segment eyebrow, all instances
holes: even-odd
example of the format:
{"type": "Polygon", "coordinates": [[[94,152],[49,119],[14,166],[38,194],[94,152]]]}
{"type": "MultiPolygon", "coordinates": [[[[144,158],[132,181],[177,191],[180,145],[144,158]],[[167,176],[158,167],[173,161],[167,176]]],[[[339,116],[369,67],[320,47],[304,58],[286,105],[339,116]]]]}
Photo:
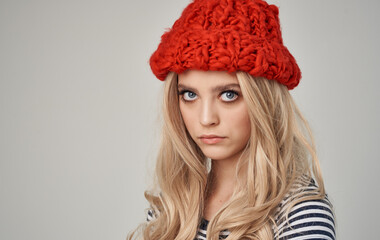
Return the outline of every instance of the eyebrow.
{"type": "MultiPolygon", "coordinates": [[[[225,90],[231,88],[235,87],[240,89],[240,85],[236,83],[232,83],[232,84],[223,85],[217,86],[212,89],[212,91],[217,92],[225,90]]],[[[178,89],[187,89],[191,91],[196,92],[196,89],[182,84],[178,84],[178,89]]]]}

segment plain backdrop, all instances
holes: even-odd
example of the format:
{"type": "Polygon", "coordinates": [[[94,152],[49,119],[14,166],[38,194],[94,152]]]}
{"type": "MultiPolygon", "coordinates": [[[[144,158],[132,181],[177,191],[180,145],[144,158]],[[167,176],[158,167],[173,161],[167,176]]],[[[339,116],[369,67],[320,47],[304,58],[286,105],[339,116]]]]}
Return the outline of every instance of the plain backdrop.
{"type": "MultiPolygon", "coordinates": [[[[142,194],[148,188],[157,150],[160,130],[158,125],[160,100],[163,83],[155,78],[147,61],[156,48],[164,31],[170,28],[190,0],[147,0],[143,1],[111,0],[67,0],[63,1],[21,0],[0,0],[0,239],[5,240],[81,240],[86,239],[97,240],[122,239],[141,222],[145,220],[145,208],[149,205],[142,194]]],[[[291,93],[313,129],[327,191],[336,209],[338,239],[376,239],[379,211],[379,190],[377,185],[379,172],[379,124],[380,120],[379,91],[380,35],[379,20],[380,0],[273,0],[268,2],[279,6],[284,43],[295,57],[303,73],[302,81],[291,93]]]]}

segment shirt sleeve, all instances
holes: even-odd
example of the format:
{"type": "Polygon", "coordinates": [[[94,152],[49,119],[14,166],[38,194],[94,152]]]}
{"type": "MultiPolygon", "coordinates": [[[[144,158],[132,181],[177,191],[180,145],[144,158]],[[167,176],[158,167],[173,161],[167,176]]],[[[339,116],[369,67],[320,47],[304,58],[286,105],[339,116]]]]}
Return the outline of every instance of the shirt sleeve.
{"type": "Polygon", "coordinates": [[[280,217],[277,222],[278,232],[275,232],[275,239],[284,240],[309,240],[314,239],[335,240],[335,220],[331,204],[326,195],[325,199],[313,200],[308,200],[298,203],[293,207],[291,209],[288,216],[290,222],[287,222],[285,216],[280,217]]]}

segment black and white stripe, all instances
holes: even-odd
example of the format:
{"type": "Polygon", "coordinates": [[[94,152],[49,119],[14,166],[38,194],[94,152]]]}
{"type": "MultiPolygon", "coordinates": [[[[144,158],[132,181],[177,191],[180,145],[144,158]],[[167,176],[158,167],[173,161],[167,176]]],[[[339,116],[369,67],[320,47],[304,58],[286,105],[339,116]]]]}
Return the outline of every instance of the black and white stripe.
{"type": "MultiPolygon", "coordinates": [[[[288,221],[286,221],[285,211],[289,203],[301,194],[307,194],[312,195],[317,188],[313,179],[310,179],[310,184],[306,186],[299,182],[294,185],[293,191],[290,192],[279,205],[275,219],[277,228],[273,227],[274,235],[274,239],[285,240],[323,240],[335,240],[335,218],[332,209],[332,205],[328,199],[327,194],[324,199],[314,200],[306,200],[296,204],[291,209],[288,215],[288,221]]],[[[194,240],[206,240],[208,221],[202,218],[201,221],[196,238],[194,240]]],[[[155,218],[153,209],[148,209],[147,222],[155,218]]],[[[223,239],[227,238],[230,232],[226,230],[220,233],[219,239],[223,239]]]]}
{"type": "MultiPolygon", "coordinates": [[[[309,186],[302,185],[302,181],[298,181],[290,192],[280,204],[276,218],[276,224],[279,230],[274,232],[275,239],[283,240],[288,239],[294,240],[307,239],[316,239],[335,240],[335,218],[332,209],[332,205],[328,198],[327,193],[324,199],[312,200],[306,200],[296,204],[290,210],[288,217],[288,223],[286,220],[285,211],[292,200],[296,199],[302,195],[303,196],[315,195],[318,188],[313,179],[309,179],[309,186]]],[[[304,176],[303,180],[307,180],[304,176]]]]}

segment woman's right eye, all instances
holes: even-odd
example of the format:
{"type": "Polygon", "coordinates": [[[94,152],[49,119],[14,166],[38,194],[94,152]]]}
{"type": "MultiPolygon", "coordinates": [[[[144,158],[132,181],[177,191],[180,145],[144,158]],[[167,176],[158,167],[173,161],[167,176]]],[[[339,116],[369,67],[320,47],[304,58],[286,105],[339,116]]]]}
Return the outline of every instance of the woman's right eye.
{"type": "Polygon", "coordinates": [[[181,90],[180,95],[182,95],[182,99],[185,101],[194,101],[192,100],[196,99],[196,94],[194,92],[188,91],[182,91],[181,90]]]}

